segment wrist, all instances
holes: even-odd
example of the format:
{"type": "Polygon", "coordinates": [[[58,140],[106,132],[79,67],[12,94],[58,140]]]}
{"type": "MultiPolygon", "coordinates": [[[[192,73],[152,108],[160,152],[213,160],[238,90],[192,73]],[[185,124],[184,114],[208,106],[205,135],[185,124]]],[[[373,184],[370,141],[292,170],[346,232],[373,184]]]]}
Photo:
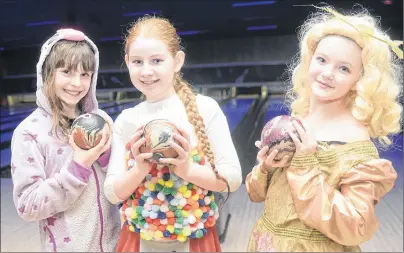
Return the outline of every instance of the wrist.
{"type": "Polygon", "coordinates": [[[138,175],[139,172],[141,175],[145,175],[146,176],[150,171],[152,167],[152,164],[147,164],[144,166],[139,166],[136,164],[132,167],[131,171],[136,171],[138,175]]]}
{"type": "Polygon", "coordinates": [[[174,170],[175,174],[183,179],[186,179],[188,176],[191,166],[194,166],[195,164],[191,162],[187,162],[189,163],[183,166],[174,168],[174,170]]]}
{"type": "Polygon", "coordinates": [[[270,169],[271,168],[264,163],[266,162],[262,162],[258,164],[258,169],[260,173],[267,174],[270,169]]]}
{"type": "Polygon", "coordinates": [[[89,162],[80,160],[81,159],[73,159],[73,161],[82,167],[87,168],[85,169],[90,169],[92,165],[92,163],[90,164],[89,162]]]}

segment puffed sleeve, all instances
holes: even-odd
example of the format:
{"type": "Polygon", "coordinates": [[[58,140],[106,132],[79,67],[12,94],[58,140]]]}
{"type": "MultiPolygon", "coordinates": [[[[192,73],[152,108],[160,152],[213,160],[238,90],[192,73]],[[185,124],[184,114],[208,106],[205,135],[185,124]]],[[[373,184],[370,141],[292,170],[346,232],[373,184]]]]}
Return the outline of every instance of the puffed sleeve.
{"type": "Polygon", "coordinates": [[[320,231],[331,239],[340,244],[349,246],[358,245],[369,240],[376,231],[378,227],[378,222],[375,212],[375,206],[382,197],[393,188],[397,175],[390,161],[382,159],[372,159],[354,166],[343,174],[339,182],[335,187],[331,187],[325,180],[324,174],[318,168],[319,163],[317,159],[314,155],[308,155],[304,156],[295,156],[290,167],[288,168],[287,173],[288,182],[291,190],[294,203],[298,217],[308,225],[320,231]]]}

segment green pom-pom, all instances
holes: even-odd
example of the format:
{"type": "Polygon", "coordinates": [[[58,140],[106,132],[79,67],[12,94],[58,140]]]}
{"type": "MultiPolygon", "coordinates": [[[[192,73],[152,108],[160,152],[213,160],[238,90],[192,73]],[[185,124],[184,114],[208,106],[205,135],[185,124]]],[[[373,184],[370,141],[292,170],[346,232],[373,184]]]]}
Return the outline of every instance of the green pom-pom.
{"type": "Polygon", "coordinates": [[[182,217],[182,211],[180,210],[176,210],[174,213],[174,215],[176,218],[181,217],[182,217]]]}
{"type": "Polygon", "coordinates": [[[172,194],[172,189],[167,187],[164,187],[163,189],[163,193],[166,195],[172,194]]]}
{"type": "Polygon", "coordinates": [[[155,186],[155,191],[159,192],[165,187],[163,186],[162,185],[157,183],[155,186]]]}
{"type": "Polygon", "coordinates": [[[213,200],[210,204],[210,208],[213,210],[216,209],[217,206],[215,202],[213,200]]]}
{"type": "Polygon", "coordinates": [[[181,224],[183,224],[184,220],[184,218],[182,217],[177,217],[176,219],[176,223],[181,224]]]}
{"type": "Polygon", "coordinates": [[[203,234],[202,230],[197,230],[195,234],[196,238],[202,238],[203,234]]]}
{"type": "Polygon", "coordinates": [[[188,183],[187,188],[188,190],[192,190],[193,188],[193,184],[192,183],[188,183]]]}
{"type": "Polygon", "coordinates": [[[143,219],[144,220],[139,220],[138,222],[139,226],[144,227],[145,223],[147,222],[143,219]]]}
{"type": "Polygon", "coordinates": [[[137,206],[136,208],[136,212],[137,214],[141,214],[143,210],[143,207],[141,206],[137,206]]]}
{"type": "Polygon", "coordinates": [[[182,232],[182,229],[178,228],[175,228],[174,233],[178,235],[182,232]]]}
{"type": "Polygon", "coordinates": [[[177,193],[177,189],[173,188],[171,190],[171,195],[175,197],[175,196],[177,193]]]}
{"type": "Polygon", "coordinates": [[[168,207],[170,211],[176,211],[177,209],[177,207],[172,205],[169,205],[168,207]]]}
{"type": "Polygon", "coordinates": [[[201,161],[201,157],[199,155],[195,155],[194,157],[193,155],[193,160],[195,163],[199,163],[201,161]]]}

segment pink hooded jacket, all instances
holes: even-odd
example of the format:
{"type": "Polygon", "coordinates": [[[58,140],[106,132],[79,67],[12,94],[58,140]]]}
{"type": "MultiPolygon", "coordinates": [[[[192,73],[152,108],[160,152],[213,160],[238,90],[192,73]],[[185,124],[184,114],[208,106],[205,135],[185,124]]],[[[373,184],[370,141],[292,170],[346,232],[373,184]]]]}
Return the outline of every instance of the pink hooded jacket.
{"type": "Polygon", "coordinates": [[[55,138],[51,135],[52,121],[52,115],[49,102],[43,91],[42,66],[52,47],[59,40],[66,38],[73,40],[86,40],[93,48],[96,58],[96,69],[93,76],[88,98],[84,106],[84,111],[98,113],[112,124],[112,119],[103,111],[99,109],[96,97],[96,87],[99,62],[99,55],[97,47],[83,33],[69,29],[59,31],[42,46],[40,59],[37,65],[37,102],[38,108],[19,124],[14,132],[11,143],[11,149],[12,153],[11,164],[12,179],[14,184],[13,197],[18,214],[25,220],[30,221],[38,220],[43,251],[79,251],[83,252],[96,251],[114,251],[120,228],[119,214],[116,207],[108,202],[104,196],[103,188],[110,152],[105,153],[89,168],[85,168],[73,161],[73,151],[70,145],[55,138]]]}

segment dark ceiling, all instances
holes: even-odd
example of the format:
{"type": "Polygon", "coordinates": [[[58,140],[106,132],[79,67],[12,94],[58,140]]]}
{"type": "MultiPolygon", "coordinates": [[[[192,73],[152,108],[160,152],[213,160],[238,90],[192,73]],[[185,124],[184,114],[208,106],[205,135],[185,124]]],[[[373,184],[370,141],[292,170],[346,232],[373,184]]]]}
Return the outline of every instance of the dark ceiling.
{"type": "Polygon", "coordinates": [[[276,0],[272,1],[248,0],[240,1],[218,0],[84,0],[0,0],[0,50],[9,50],[24,47],[37,47],[60,27],[76,27],[88,34],[90,38],[99,43],[119,40],[125,33],[128,24],[144,13],[153,13],[168,18],[174,23],[181,35],[191,39],[200,39],[221,38],[238,36],[293,34],[309,13],[316,10],[312,7],[295,5],[308,5],[326,2],[337,7],[339,11],[350,10],[356,3],[367,8],[373,15],[381,17],[383,28],[395,31],[394,35],[402,37],[403,23],[403,0],[312,1],[304,0],[276,0]],[[273,29],[262,30],[262,26],[273,29]]]}

